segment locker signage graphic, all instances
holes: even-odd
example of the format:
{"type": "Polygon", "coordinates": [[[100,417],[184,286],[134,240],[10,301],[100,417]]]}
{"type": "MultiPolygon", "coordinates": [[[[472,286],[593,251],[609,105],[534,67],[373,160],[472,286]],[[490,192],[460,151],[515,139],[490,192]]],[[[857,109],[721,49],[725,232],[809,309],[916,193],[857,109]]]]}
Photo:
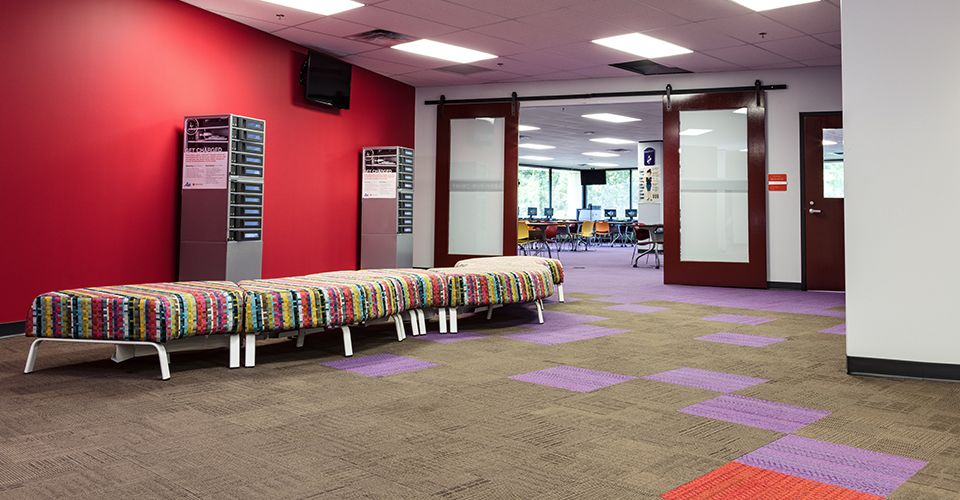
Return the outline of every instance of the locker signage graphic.
{"type": "Polygon", "coordinates": [[[184,151],[182,185],[182,189],[226,189],[229,172],[229,116],[202,118],[187,118],[184,123],[184,151]]]}

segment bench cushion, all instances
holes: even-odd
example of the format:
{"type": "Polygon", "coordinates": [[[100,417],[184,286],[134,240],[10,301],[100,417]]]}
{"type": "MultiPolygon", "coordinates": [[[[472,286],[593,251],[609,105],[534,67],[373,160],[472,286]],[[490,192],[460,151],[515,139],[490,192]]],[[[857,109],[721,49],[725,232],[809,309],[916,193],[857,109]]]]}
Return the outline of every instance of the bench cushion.
{"type": "Polygon", "coordinates": [[[400,312],[417,309],[446,306],[446,282],[442,276],[429,270],[415,269],[376,269],[372,270],[345,271],[321,273],[329,279],[345,280],[349,282],[356,281],[372,281],[378,283],[385,291],[394,296],[398,304],[393,309],[400,312]]]}
{"type": "Polygon", "coordinates": [[[295,330],[303,328],[326,328],[354,324],[362,321],[362,312],[363,292],[356,287],[325,283],[307,276],[271,279],[247,280],[238,283],[244,292],[245,313],[244,326],[248,333],[262,333],[295,330]]]}
{"type": "Polygon", "coordinates": [[[26,335],[37,337],[164,342],[180,338],[201,335],[239,333],[242,326],[241,316],[243,297],[241,289],[235,283],[216,281],[162,283],[84,288],[45,293],[34,299],[27,321],[26,335]]]}
{"type": "Polygon", "coordinates": [[[551,296],[554,292],[554,285],[549,271],[544,267],[527,270],[514,269],[492,270],[484,270],[472,267],[454,267],[450,268],[435,268],[430,270],[443,276],[447,280],[448,294],[448,306],[454,307],[522,303],[530,302],[551,296]]]}
{"type": "Polygon", "coordinates": [[[533,256],[502,256],[500,257],[483,257],[464,259],[456,263],[455,267],[475,267],[494,270],[499,269],[510,269],[515,268],[524,269],[530,266],[544,266],[549,269],[554,284],[562,284],[564,281],[564,271],[562,263],[556,259],[533,256]]]}

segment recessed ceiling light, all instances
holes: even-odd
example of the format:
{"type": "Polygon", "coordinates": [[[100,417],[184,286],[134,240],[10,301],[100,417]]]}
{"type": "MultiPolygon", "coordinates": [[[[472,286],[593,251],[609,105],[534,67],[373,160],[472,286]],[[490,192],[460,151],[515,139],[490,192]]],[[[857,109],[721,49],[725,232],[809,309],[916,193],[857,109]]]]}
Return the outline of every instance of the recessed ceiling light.
{"type": "Polygon", "coordinates": [[[816,2],[820,0],[732,0],[735,2],[754,11],[763,11],[776,9],[791,6],[816,2]]]}
{"type": "Polygon", "coordinates": [[[619,166],[618,164],[614,163],[592,162],[593,163],[588,163],[585,165],[596,167],[615,167],[619,166]]]}
{"type": "Polygon", "coordinates": [[[742,107],[733,111],[733,113],[740,114],[747,114],[747,110],[748,111],[746,107],[742,107]]]}
{"type": "Polygon", "coordinates": [[[327,16],[350,10],[364,6],[364,4],[351,0],[262,0],[266,2],[287,7],[294,9],[318,14],[327,16]]]}
{"type": "Polygon", "coordinates": [[[522,124],[518,126],[518,130],[521,132],[528,131],[533,131],[540,130],[540,127],[533,126],[527,125],[522,125],[522,124]]]}
{"type": "Polygon", "coordinates": [[[587,114],[581,115],[582,117],[597,120],[609,122],[614,123],[624,123],[638,121],[642,120],[638,118],[634,118],[610,113],[595,113],[593,114],[587,114]]]}
{"type": "Polygon", "coordinates": [[[829,140],[823,140],[822,143],[823,146],[830,146],[839,144],[835,141],[829,140]]]}
{"type": "Polygon", "coordinates": [[[517,147],[529,149],[540,150],[555,149],[555,146],[532,143],[525,143],[520,145],[517,147]]]}
{"type": "Polygon", "coordinates": [[[608,144],[619,145],[632,144],[636,141],[607,137],[602,138],[596,138],[590,139],[590,141],[599,143],[608,144]]]}
{"type": "Polygon", "coordinates": [[[450,61],[464,64],[498,57],[495,55],[458,46],[426,39],[421,39],[415,41],[393,45],[391,48],[411,53],[450,61]]]}
{"type": "Polygon", "coordinates": [[[594,43],[632,54],[646,58],[659,58],[676,55],[692,53],[693,51],[684,47],[639,33],[629,33],[627,34],[594,40],[594,43]]]}
{"type": "Polygon", "coordinates": [[[712,129],[707,129],[689,128],[691,129],[686,129],[680,132],[679,135],[684,136],[697,136],[712,132],[712,129]]]}
{"type": "Polygon", "coordinates": [[[583,152],[582,154],[587,156],[600,157],[616,157],[620,156],[619,154],[607,152],[583,152]]]}
{"type": "Polygon", "coordinates": [[[537,161],[550,161],[555,159],[551,157],[550,157],[534,155],[522,155],[518,157],[521,159],[537,161]]]}

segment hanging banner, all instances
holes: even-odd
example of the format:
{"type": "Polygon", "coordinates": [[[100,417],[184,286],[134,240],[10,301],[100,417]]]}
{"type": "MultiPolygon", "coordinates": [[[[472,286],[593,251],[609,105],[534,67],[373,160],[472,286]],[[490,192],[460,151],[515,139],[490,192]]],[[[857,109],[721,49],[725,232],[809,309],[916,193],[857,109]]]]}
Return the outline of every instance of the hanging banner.
{"type": "Polygon", "coordinates": [[[662,141],[638,142],[640,164],[638,168],[639,182],[638,204],[662,203],[661,190],[662,141]]]}
{"type": "Polygon", "coordinates": [[[184,127],[184,139],[182,185],[182,189],[227,189],[227,182],[229,174],[229,115],[204,118],[190,118],[185,120],[184,127]]]}

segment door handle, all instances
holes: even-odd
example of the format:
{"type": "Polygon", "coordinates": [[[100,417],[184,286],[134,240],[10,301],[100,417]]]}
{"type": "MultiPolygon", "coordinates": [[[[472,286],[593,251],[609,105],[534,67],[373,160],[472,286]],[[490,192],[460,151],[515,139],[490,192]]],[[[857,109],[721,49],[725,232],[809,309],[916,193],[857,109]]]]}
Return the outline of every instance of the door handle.
{"type": "Polygon", "coordinates": [[[822,211],[818,209],[811,208],[807,211],[811,214],[818,214],[822,212],[822,211]]]}

